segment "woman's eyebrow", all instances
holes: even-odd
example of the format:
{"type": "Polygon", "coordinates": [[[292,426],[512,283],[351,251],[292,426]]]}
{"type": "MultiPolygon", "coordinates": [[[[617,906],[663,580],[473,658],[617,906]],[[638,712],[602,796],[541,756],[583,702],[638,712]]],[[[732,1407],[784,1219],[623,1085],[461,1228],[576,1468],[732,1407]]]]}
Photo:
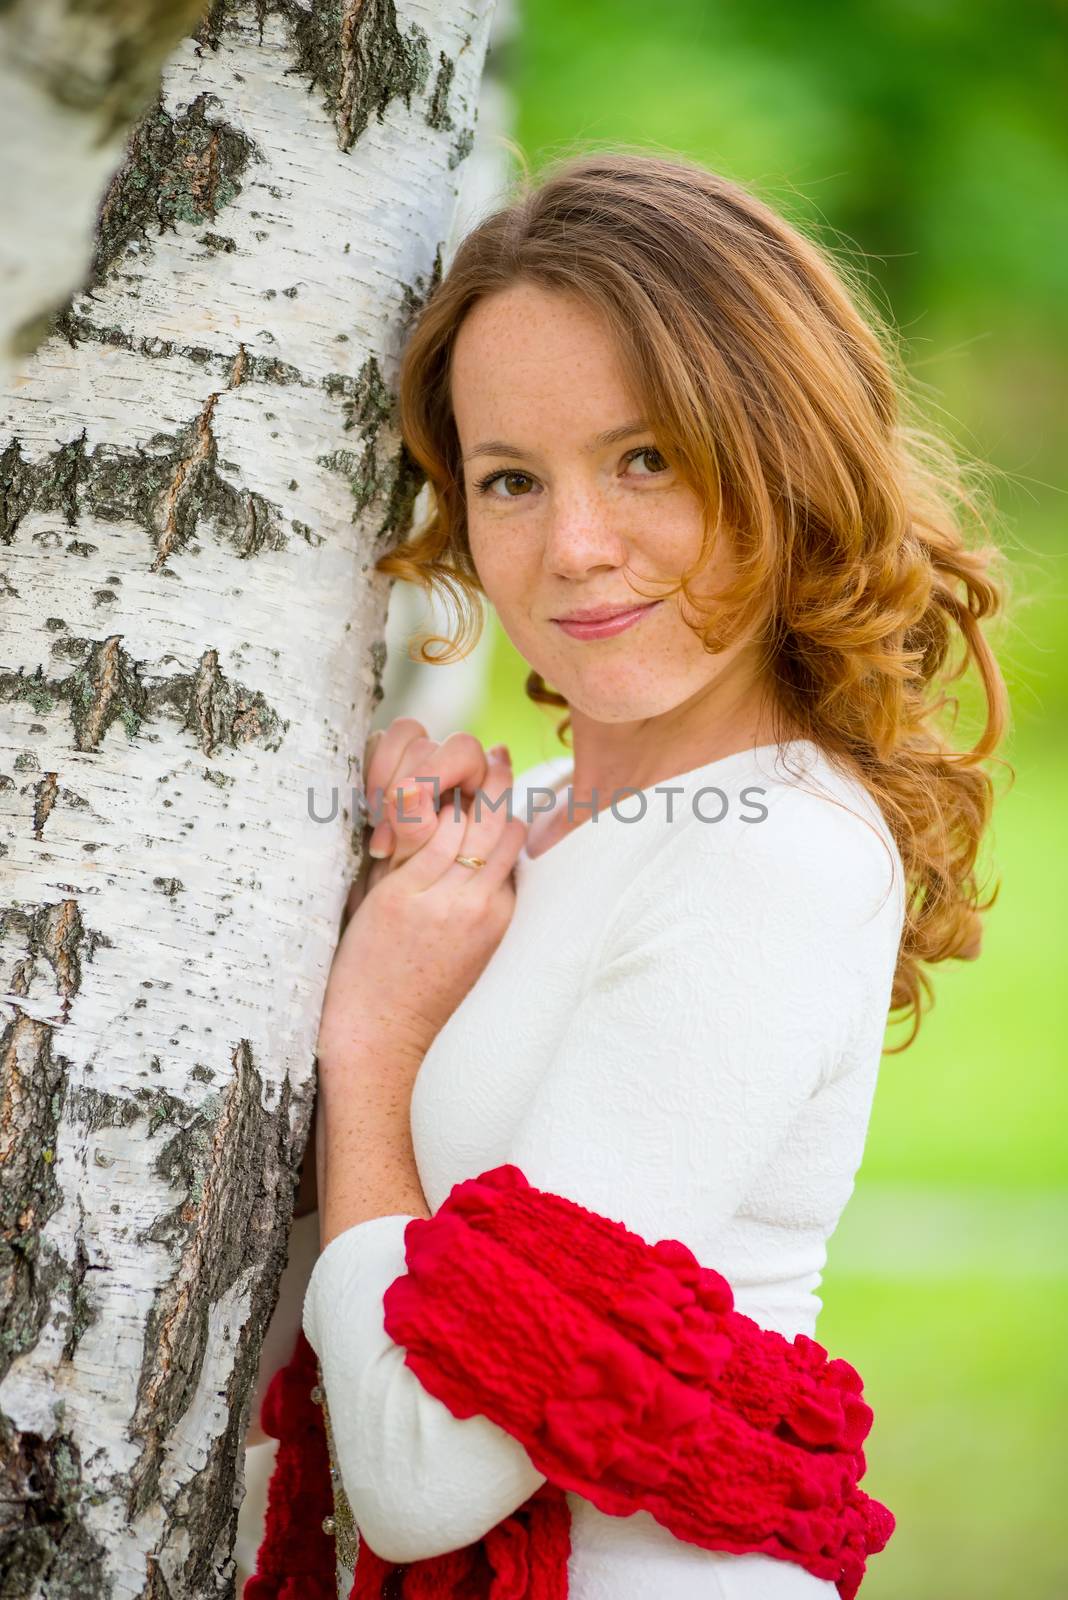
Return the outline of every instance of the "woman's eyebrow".
{"type": "MultiPolygon", "coordinates": [[[[598,434],[593,437],[584,448],[589,452],[623,440],[637,433],[650,431],[650,425],[643,419],[639,418],[598,434]]],[[[481,443],[462,457],[464,462],[480,455],[493,455],[514,458],[523,458],[528,452],[513,444],[500,440],[490,440],[481,443]]]]}

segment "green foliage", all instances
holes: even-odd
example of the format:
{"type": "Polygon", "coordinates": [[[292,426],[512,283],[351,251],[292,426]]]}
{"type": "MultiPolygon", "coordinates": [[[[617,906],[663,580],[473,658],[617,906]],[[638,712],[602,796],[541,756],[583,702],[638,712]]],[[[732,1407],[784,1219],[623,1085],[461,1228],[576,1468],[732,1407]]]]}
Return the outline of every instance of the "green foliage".
{"type": "Polygon", "coordinates": [[[1065,1415],[1064,1329],[1068,1324],[1068,1285],[1062,1280],[1006,1281],[995,1268],[987,1278],[957,1278],[949,1262],[944,1278],[892,1281],[826,1275],[818,1336],[832,1354],[845,1354],[861,1374],[876,1417],[865,1448],[868,1469],[861,1486],[892,1509],[898,1524],[888,1546],[870,1562],[861,1591],[862,1600],[1011,1600],[1024,1595],[1053,1600],[1066,1592],[1068,1569],[1062,1535],[1063,1447],[1056,1419],[1065,1415]]]}

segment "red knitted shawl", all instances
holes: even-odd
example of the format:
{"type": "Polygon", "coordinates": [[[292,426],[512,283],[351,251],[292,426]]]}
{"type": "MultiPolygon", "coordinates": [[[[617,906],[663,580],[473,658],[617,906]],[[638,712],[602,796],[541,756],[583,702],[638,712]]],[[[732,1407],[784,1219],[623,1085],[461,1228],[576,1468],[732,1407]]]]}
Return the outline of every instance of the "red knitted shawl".
{"type": "MultiPolygon", "coordinates": [[[[476,1543],[447,1554],[397,1566],[375,1555],[361,1535],[352,1600],[565,1600],[570,1542],[567,1491],[579,1494],[610,1516],[646,1511],[677,1538],[709,1550],[767,1553],[836,1583],[841,1600],[854,1600],[870,1554],[883,1550],[896,1524],[891,1512],[858,1488],[867,1467],[862,1447],[873,1420],[857,1370],[802,1333],[790,1340],[734,1310],[731,1286],[677,1240],[648,1243],[618,1223],[532,1185],[509,1163],[457,1184],[432,1219],[413,1219],[404,1231],[407,1269],[384,1293],[384,1327],[423,1386],[459,1418],[483,1414],[519,1441],[547,1483],[476,1543]]],[[[274,1376],[262,1406],[262,1428],[279,1441],[256,1575],[246,1583],[243,1600],[336,1600],[334,1540],[320,1525],[333,1508],[323,1414],[310,1395],[318,1376],[315,1354],[301,1332],[292,1362],[274,1376]]]]}

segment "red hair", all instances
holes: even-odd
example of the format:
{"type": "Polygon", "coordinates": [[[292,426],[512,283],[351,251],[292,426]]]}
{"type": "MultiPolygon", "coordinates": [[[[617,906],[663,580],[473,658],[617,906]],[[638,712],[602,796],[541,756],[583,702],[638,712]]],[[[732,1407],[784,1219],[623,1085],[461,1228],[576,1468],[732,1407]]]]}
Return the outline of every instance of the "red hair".
{"type": "MultiPolygon", "coordinates": [[[[1007,688],[981,624],[1005,607],[1001,552],[989,539],[977,472],[919,422],[893,338],[846,269],[751,192],[685,158],[613,151],[564,158],[467,234],[407,336],[400,374],[400,426],[406,449],[429,483],[432,511],[417,535],[376,562],[376,571],[438,591],[457,610],[461,639],[423,638],[419,659],[442,665],[466,655],[480,634],[480,583],[469,551],[460,449],[449,393],[452,346],[465,315],[484,297],[522,281],[577,296],[605,318],[661,449],[706,507],[702,554],[677,585],[701,620],[695,631],[714,652],[747,635],[759,639],[774,727],[811,740],[874,796],[898,845],[906,875],[906,914],[890,1007],[913,1017],[912,1044],[931,985],[920,964],[978,955],[982,914],[998,896],[980,900],[975,865],[995,796],[985,767],[1005,733],[1008,716],[1007,688]],[[976,669],[986,722],[973,748],[954,749],[943,713],[960,705],[943,690],[971,667],[976,669]],[[737,574],[705,611],[688,588],[719,537],[730,538],[737,574]],[[427,642],[449,647],[431,657],[427,642]]],[[[525,691],[539,705],[568,706],[533,670],[525,691]]],[[[556,726],[563,743],[571,719],[556,726]]]]}

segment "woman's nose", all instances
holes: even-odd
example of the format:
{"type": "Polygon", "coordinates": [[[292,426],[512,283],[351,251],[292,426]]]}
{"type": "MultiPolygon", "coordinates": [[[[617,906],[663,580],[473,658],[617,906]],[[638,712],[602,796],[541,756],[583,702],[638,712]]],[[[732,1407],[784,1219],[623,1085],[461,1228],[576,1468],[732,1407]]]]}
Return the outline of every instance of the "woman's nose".
{"type": "Polygon", "coordinates": [[[553,571],[567,575],[580,575],[591,567],[606,565],[621,565],[626,559],[626,545],[620,530],[615,526],[611,510],[596,495],[588,493],[572,493],[560,498],[550,510],[545,549],[545,562],[553,571]]]}

